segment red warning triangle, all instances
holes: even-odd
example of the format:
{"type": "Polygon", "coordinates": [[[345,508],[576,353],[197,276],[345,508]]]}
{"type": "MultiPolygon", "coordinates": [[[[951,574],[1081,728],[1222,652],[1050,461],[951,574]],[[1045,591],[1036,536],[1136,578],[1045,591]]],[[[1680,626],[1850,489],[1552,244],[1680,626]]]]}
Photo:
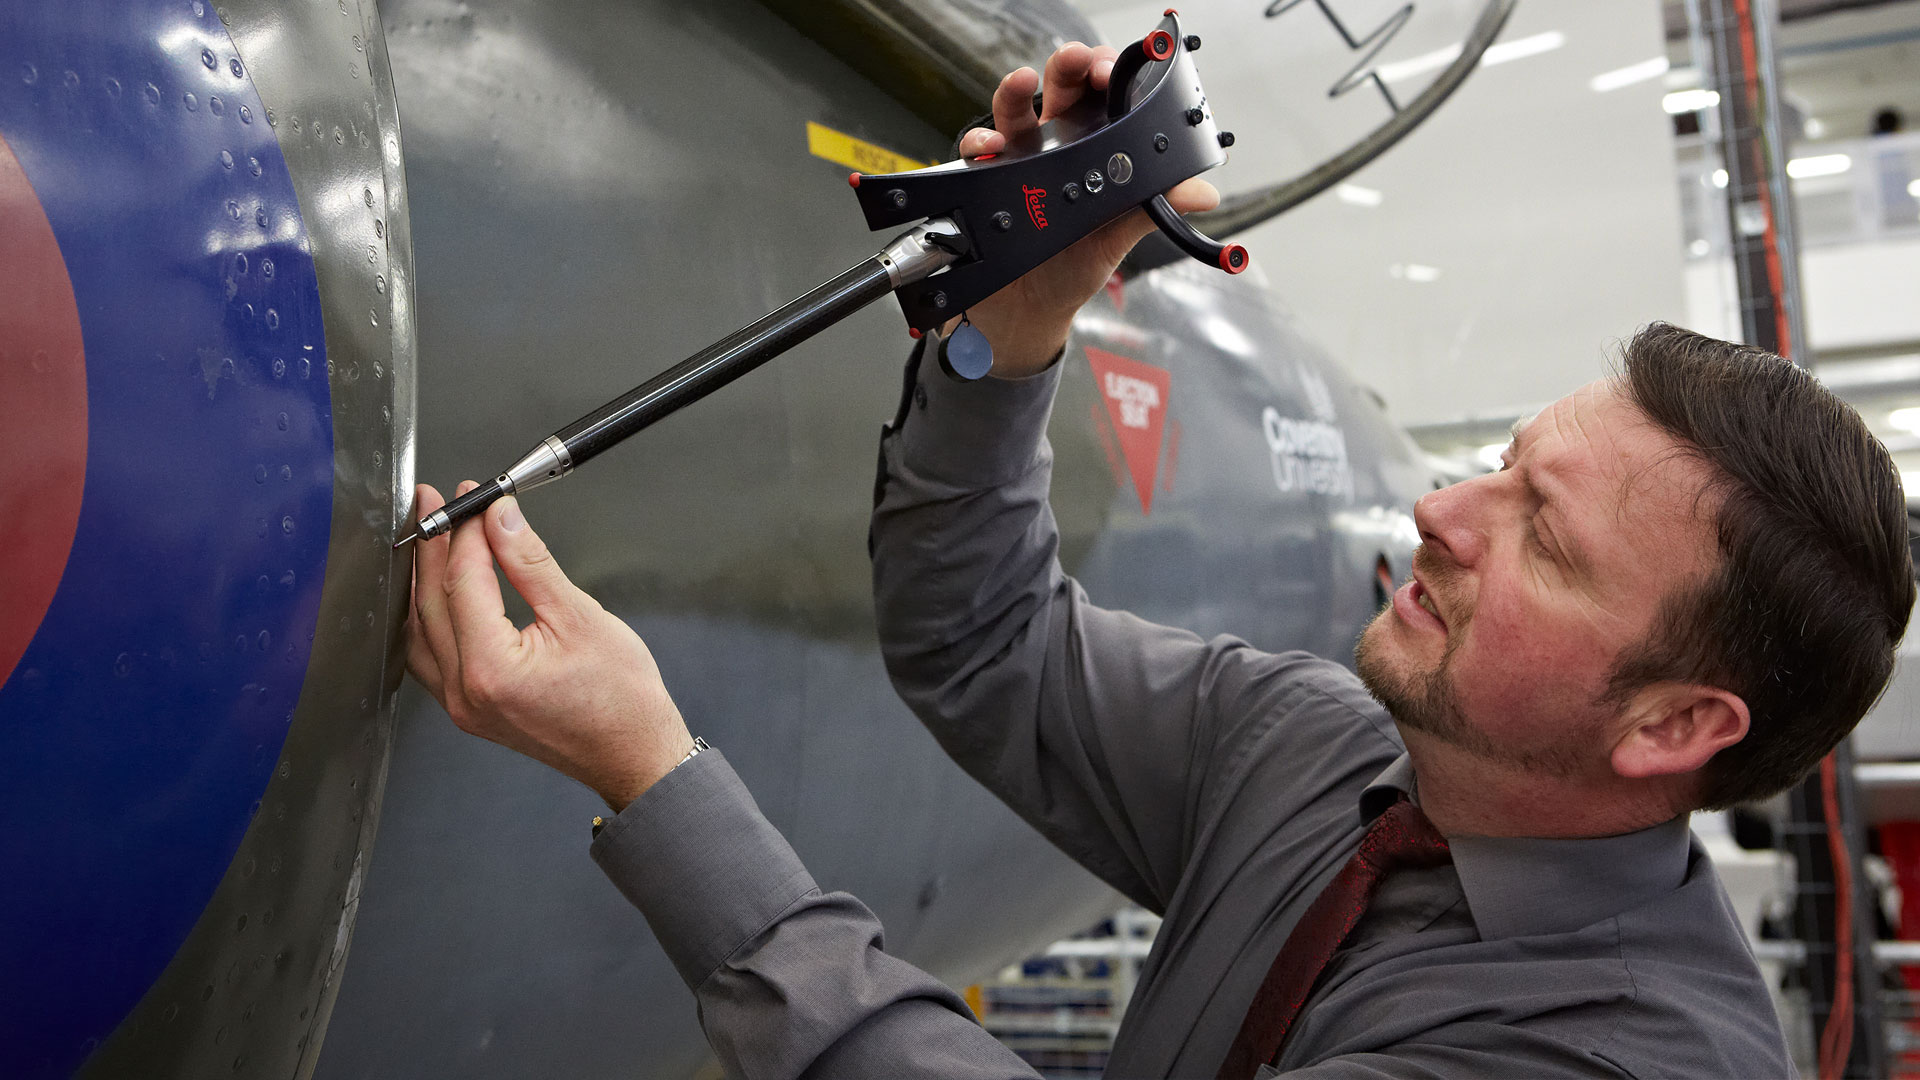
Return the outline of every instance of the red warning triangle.
{"type": "Polygon", "coordinates": [[[1159,457],[1161,452],[1170,387],[1170,371],[1090,346],[1084,348],[1144,511],[1150,514],[1159,457]]]}

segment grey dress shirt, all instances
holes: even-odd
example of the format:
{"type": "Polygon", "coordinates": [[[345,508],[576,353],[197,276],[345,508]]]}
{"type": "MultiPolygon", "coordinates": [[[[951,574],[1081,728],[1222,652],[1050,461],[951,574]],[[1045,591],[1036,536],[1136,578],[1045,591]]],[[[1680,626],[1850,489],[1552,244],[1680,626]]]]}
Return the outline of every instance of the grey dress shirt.
{"type": "MultiPolygon", "coordinates": [[[[1369,820],[1414,780],[1392,720],[1344,667],[1304,654],[1265,654],[1227,636],[1210,640],[1094,606],[1056,563],[1045,427],[1059,368],[1027,380],[958,384],[923,371],[903,426],[886,436],[872,539],[879,624],[888,667],[901,694],[958,763],[1091,872],[1165,918],[1109,1060],[1109,1077],[1213,1077],[1274,957],[1298,918],[1354,851],[1369,820]]],[[[1711,864],[1681,819],[1624,836],[1570,840],[1452,837],[1453,865],[1392,875],[1323,975],[1285,1045],[1279,1071],[1302,1078],[1445,1077],[1784,1077],[1793,1073],[1765,985],[1711,864]]],[[[1033,1074],[974,1023],[952,990],[884,952],[878,921],[850,895],[822,893],[716,751],[676,769],[601,831],[593,856],[643,913],[696,996],[703,1024],[730,1075],[742,1077],[1007,1077],[1033,1074]]]]}

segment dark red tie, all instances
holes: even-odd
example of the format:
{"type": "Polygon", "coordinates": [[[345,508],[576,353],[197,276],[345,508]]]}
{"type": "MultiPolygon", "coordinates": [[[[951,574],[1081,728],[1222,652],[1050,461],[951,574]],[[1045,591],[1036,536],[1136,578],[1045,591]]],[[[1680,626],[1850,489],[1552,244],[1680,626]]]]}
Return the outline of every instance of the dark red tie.
{"type": "Polygon", "coordinates": [[[1452,860],[1448,844],[1418,807],[1403,798],[1375,820],[1361,840],[1360,848],[1310,906],[1279,951],[1218,1074],[1219,1080],[1250,1080],[1261,1063],[1275,1061],[1288,1032],[1327,963],[1362,916],[1382,878],[1399,868],[1440,866],[1452,860]]]}

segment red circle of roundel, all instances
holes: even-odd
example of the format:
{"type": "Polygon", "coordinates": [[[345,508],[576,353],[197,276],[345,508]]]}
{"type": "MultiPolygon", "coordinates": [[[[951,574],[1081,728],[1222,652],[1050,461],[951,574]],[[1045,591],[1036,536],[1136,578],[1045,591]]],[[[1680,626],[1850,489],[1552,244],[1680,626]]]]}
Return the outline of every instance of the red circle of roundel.
{"type": "Polygon", "coordinates": [[[5,683],[27,648],[48,609],[64,571],[77,529],[86,470],[87,444],[87,395],[85,361],[77,307],[65,262],[42,205],[5,140],[0,137],[0,550],[8,553],[9,572],[0,576],[0,685],[5,683]]]}

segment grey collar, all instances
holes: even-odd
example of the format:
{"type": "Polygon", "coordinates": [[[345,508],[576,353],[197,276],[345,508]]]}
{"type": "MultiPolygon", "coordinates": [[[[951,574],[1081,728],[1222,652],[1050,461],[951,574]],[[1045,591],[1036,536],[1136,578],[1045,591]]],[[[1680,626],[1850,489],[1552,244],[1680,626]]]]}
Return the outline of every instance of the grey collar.
{"type": "MultiPolygon", "coordinates": [[[[1663,823],[1623,835],[1590,838],[1448,837],[1454,863],[1470,913],[1483,940],[1569,932],[1631,910],[1682,885],[1690,857],[1690,830],[1686,814],[1663,823]]],[[[1410,757],[1403,753],[1360,794],[1361,819],[1370,822],[1404,794],[1413,794],[1414,774],[1410,757]]]]}

